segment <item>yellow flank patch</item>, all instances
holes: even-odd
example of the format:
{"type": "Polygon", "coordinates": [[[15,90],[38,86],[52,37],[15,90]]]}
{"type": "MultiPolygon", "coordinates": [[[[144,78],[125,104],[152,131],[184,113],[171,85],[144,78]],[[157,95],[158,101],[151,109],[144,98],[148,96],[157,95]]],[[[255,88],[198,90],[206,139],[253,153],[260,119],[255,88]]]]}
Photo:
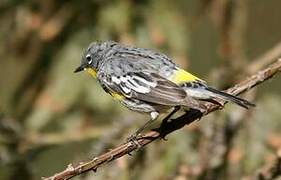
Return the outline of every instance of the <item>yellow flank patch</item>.
{"type": "Polygon", "coordinates": [[[86,72],[88,73],[95,78],[96,78],[96,71],[94,69],[90,68],[86,68],[86,72]]]}
{"type": "Polygon", "coordinates": [[[182,69],[178,68],[177,69],[171,77],[170,80],[175,83],[177,84],[181,84],[187,82],[198,80],[202,81],[204,80],[202,80],[188,72],[182,69]]]}
{"type": "Polygon", "coordinates": [[[124,99],[124,96],[121,95],[117,93],[111,92],[110,91],[110,95],[116,100],[120,100],[124,99]]]}

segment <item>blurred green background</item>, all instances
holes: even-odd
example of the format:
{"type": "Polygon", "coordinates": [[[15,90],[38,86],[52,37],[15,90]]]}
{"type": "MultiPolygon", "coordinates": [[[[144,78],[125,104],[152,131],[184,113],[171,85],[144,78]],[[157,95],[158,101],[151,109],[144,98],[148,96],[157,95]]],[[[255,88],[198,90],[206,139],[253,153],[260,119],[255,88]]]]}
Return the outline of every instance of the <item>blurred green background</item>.
{"type": "MultiPolygon", "coordinates": [[[[154,49],[170,56],[178,64],[201,77],[217,88],[224,89],[242,80],[257,70],[248,66],[255,67],[255,60],[281,41],[281,1],[273,0],[150,0],[109,0],[69,1],[46,0],[42,1],[30,0],[0,0],[0,7],[0,170],[0,179],[37,179],[51,175],[63,169],[70,163],[88,160],[125,141],[128,136],[149,117],[127,110],[115,101],[100,88],[97,82],[84,73],[73,75],[73,70],[79,65],[83,49],[92,41],[101,40],[113,40],[127,44],[154,49]]],[[[157,141],[130,156],[123,157],[101,168],[95,173],[91,172],[73,179],[137,179],[144,180],[225,179],[248,179],[257,177],[258,173],[274,160],[277,151],[281,149],[281,87],[280,82],[281,78],[277,76],[247,93],[244,97],[257,104],[255,109],[247,111],[233,105],[227,105],[223,111],[213,113],[199,121],[168,136],[168,141],[157,141]]]]}

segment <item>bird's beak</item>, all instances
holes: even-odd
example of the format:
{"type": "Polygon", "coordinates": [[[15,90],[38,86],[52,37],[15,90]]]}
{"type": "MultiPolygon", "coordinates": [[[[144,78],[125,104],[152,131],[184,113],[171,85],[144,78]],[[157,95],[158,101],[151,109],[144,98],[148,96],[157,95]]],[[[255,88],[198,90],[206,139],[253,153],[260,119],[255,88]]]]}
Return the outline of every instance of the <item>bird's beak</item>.
{"type": "Polygon", "coordinates": [[[76,73],[84,70],[84,67],[81,65],[75,69],[74,73],[76,73]]]}

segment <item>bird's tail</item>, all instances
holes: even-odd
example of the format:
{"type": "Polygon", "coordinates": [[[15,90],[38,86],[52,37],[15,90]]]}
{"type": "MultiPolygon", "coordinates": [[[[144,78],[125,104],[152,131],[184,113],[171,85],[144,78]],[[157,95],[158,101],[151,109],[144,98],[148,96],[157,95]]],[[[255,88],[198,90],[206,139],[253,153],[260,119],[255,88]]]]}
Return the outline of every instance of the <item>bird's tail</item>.
{"type": "Polygon", "coordinates": [[[249,107],[253,107],[256,105],[246,100],[230,94],[220,91],[210,87],[206,87],[205,90],[210,91],[212,95],[210,96],[216,97],[222,99],[226,101],[229,101],[235,103],[240,106],[244,108],[249,109],[249,107]]]}

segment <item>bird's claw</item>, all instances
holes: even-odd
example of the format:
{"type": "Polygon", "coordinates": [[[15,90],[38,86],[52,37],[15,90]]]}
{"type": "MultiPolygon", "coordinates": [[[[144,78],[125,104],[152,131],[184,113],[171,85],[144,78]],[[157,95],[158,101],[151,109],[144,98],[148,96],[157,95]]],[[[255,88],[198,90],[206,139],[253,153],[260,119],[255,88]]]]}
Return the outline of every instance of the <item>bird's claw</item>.
{"type": "Polygon", "coordinates": [[[135,133],[131,135],[127,138],[126,142],[128,143],[131,142],[136,145],[138,149],[142,147],[141,146],[138,141],[137,138],[139,134],[137,133],[135,133]]]}

